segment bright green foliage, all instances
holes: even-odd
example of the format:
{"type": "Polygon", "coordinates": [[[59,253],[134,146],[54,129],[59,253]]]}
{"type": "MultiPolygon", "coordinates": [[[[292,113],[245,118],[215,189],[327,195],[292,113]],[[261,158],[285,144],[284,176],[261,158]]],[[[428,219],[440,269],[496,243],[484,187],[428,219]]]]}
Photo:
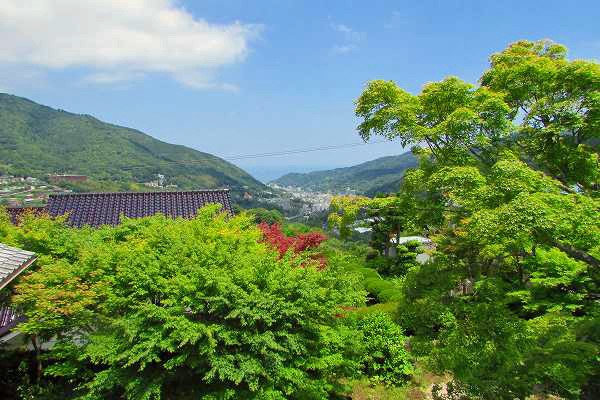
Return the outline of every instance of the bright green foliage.
{"type": "Polygon", "coordinates": [[[395,277],[404,276],[409,270],[417,265],[416,257],[422,250],[419,241],[409,241],[408,243],[402,244],[396,246],[396,255],[393,257],[384,257],[380,256],[374,259],[369,261],[369,264],[375,267],[382,276],[391,277],[395,277]]]}
{"type": "Polygon", "coordinates": [[[361,361],[364,373],[374,382],[379,382],[392,385],[402,384],[414,373],[414,367],[410,355],[405,348],[406,339],[403,334],[402,329],[391,318],[388,314],[380,312],[365,314],[358,322],[358,328],[362,335],[362,341],[364,348],[364,355],[361,361]]]}
{"type": "Polygon", "coordinates": [[[270,210],[263,208],[252,208],[250,209],[244,210],[251,215],[254,219],[255,223],[259,224],[262,223],[266,223],[270,225],[275,224],[282,224],[284,220],[283,214],[277,210],[270,210]]]}
{"type": "Polygon", "coordinates": [[[351,232],[352,227],[351,226],[358,218],[363,208],[372,202],[369,198],[361,196],[338,196],[333,198],[330,205],[330,210],[331,212],[328,218],[329,226],[339,228],[339,230],[342,237],[348,236],[351,232]]]}
{"type": "MultiPolygon", "coordinates": [[[[451,77],[428,85],[416,97],[398,88],[393,82],[371,81],[357,102],[356,114],[364,120],[358,127],[363,139],[378,134],[413,146],[420,157],[420,168],[406,173],[396,200],[403,212],[397,214],[399,225],[428,232],[438,246],[432,262],[409,270],[404,280],[404,291],[399,309],[400,319],[405,330],[416,335],[414,343],[425,344],[419,350],[428,353],[437,372],[450,371],[461,390],[484,399],[523,398],[535,393],[553,394],[574,400],[583,394],[596,397],[592,383],[600,377],[599,357],[600,339],[594,331],[600,324],[600,221],[598,143],[600,132],[600,68],[597,63],[567,60],[564,47],[547,42],[522,41],[491,57],[491,65],[478,88],[451,77]]],[[[364,199],[359,208],[369,210],[370,202],[364,199]]]]}
{"type": "Polygon", "coordinates": [[[484,160],[493,160],[496,147],[509,133],[511,125],[507,118],[510,109],[502,100],[503,96],[490,91],[485,88],[477,88],[454,77],[450,77],[441,82],[430,83],[425,86],[421,94],[414,96],[397,87],[392,81],[372,81],[357,101],[356,114],[364,120],[357,129],[365,140],[375,134],[382,135],[391,139],[399,138],[403,146],[425,142],[429,151],[437,158],[449,162],[465,162],[471,156],[484,160]]]}
{"type": "Polygon", "coordinates": [[[394,238],[397,240],[402,233],[413,227],[409,220],[403,199],[398,196],[377,197],[372,199],[365,197],[364,196],[337,196],[332,199],[328,221],[330,226],[339,230],[341,237],[349,236],[353,227],[358,223],[369,227],[372,231],[370,242],[371,247],[383,255],[387,256],[392,245],[390,239],[394,238]]]}
{"type": "Polygon", "coordinates": [[[370,301],[374,302],[383,303],[397,301],[403,296],[401,280],[384,279],[372,266],[365,267],[365,256],[368,251],[368,247],[363,244],[347,246],[352,242],[344,242],[334,239],[330,239],[320,247],[329,262],[335,264],[345,275],[349,274],[358,276],[362,286],[367,293],[370,301]]]}
{"type": "Polygon", "coordinates": [[[513,118],[522,118],[518,132],[517,142],[527,154],[531,156],[540,167],[566,184],[577,183],[589,190],[600,180],[597,149],[600,132],[600,64],[593,62],[580,60],[570,61],[566,58],[566,47],[547,41],[532,42],[520,41],[509,46],[505,51],[491,56],[491,67],[481,78],[482,85],[503,94],[506,102],[510,107],[513,118]]]}
{"type": "Polygon", "coordinates": [[[248,216],[229,217],[211,206],[203,208],[193,220],[172,220],[162,216],[126,221],[119,226],[94,230],[65,228],[60,223],[45,219],[29,220],[9,236],[12,242],[41,253],[39,269],[20,280],[14,300],[29,319],[18,327],[23,332],[45,338],[53,336],[59,340],[49,354],[45,370],[48,375],[67,378],[76,385],[77,393],[86,398],[124,397],[129,399],[200,398],[322,399],[343,390],[339,378],[352,376],[358,371],[356,333],[337,316],[343,306],[363,305],[364,298],[352,274],[342,274],[333,261],[323,272],[302,257],[283,258],[260,242],[260,232],[248,216]]]}

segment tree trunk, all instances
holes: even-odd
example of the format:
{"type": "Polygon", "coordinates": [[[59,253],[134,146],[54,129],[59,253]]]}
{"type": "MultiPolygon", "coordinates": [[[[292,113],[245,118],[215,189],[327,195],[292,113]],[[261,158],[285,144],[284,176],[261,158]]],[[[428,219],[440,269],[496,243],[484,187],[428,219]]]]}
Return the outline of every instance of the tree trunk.
{"type": "Polygon", "coordinates": [[[42,369],[41,352],[40,346],[37,340],[37,336],[33,336],[31,339],[32,344],[34,348],[36,357],[36,383],[39,384],[41,380],[42,373],[42,369]]]}

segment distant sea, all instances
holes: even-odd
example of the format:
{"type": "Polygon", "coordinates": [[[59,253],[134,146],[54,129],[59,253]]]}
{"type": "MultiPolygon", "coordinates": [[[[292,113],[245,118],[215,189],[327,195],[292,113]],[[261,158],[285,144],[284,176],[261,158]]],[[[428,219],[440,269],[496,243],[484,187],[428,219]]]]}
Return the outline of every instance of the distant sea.
{"type": "Polygon", "coordinates": [[[287,166],[251,166],[237,165],[249,173],[255,178],[264,183],[267,183],[276,179],[288,173],[303,173],[315,171],[326,170],[341,167],[338,165],[317,165],[287,166]]]}

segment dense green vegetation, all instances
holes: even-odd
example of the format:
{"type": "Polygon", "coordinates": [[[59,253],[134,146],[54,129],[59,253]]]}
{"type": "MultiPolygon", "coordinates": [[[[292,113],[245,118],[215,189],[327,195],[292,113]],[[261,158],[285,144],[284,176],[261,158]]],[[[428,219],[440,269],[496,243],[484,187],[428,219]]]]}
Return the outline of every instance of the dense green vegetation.
{"type": "Polygon", "coordinates": [[[183,189],[228,187],[237,192],[242,192],[246,186],[250,191],[262,190],[263,185],[239,168],[217,157],[182,146],[165,143],[136,130],[105,123],[87,115],[78,115],[40,105],[26,99],[6,94],[0,94],[0,172],[17,175],[43,177],[49,173],[67,173],[88,175],[98,181],[94,187],[126,187],[135,182],[143,182],[156,179],[155,173],[165,175],[167,184],[174,184],[183,189]]]}
{"type": "MultiPolygon", "coordinates": [[[[258,224],[262,223],[273,224],[282,224],[284,220],[284,216],[283,213],[275,209],[255,208],[251,208],[245,210],[249,215],[253,216],[254,222],[258,224]]],[[[241,211],[241,209],[238,210],[241,211]]]]}
{"type": "Polygon", "coordinates": [[[314,191],[341,193],[350,189],[359,194],[374,195],[378,193],[386,193],[395,192],[398,188],[405,170],[416,166],[417,162],[416,158],[410,152],[395,156],[383,157],[351,167],[305,173],[289,173],[273,181],[279,185],[300,187],[314,191]]]}
{"type": "Polygon", "coordinates": [[[37,350],[44,341],[57,340],[52,349],[20,355],[5,353],[0,359],[0,381],[22,398],[161,399],[333,399],[337,398],[467,400],[562,398],[591,400],[600,397],[600,91],[600,64],[566,59],[566,48],[553,43],[520,41],[491,57],[491,65],[476,86],[452,77],[428,84],[415,96],[388,81],[371,81],[355,104],[362,138],[380,135],[411,146],[420,164],[406,172],[396,193],[380,197],[340,196],[333,201],[329,221],[341,238],[328,238],[304,224],[287,222],[277,211],[256,208],[235,216],[220,214],[214,206],[205,207],[193,220],[171,220],[161,216],[125,221],[122,225],[94,230],[69,228],[59,220],[29,217],[17,228],[0,211],[0,241],[39,253],[38,264],[1,295],[3,302],[10,300],[29,318],[18,326],[37,350]],[[436,248],[421,249],[415,241],[396,245],[403,235],[427,235],[436,248]],[[359,224],[372,228],[369,243],[345,240],[359,224]],[[424,264],[416,262],[416,254],[426,250],[432,258],[424,264]]]}
{"type": "Polygon", "coordinates": [[[483,75],[478,87],[452,77],[426,85],[421,93],[413,96],[389,81],[371,81],[357,102],[356,113],[363,120],[358,129],[364,139],[378,134],[413,146],[420,159],[420,167],[406,173],[399,194],[389,199],[338,198],[331,220],[347,233],[349,224],[366,213],[395,215],[388,227],[390,237],[401,231],[428,232],[438,245],[432,262],[410,268],[404,277],[398,317],[404,330],[412,335],[413,352],[427,357],[433,371],[451,373],[454,381],[448,388],[450,398],[524,399],[532,395],[554,395],[569,399],[600,397],[600,335],[600,180],[599,154],[600,124],[600,65],[593,62],[567,60],[565,47],[553,43],[520,41],[491,57],[491,66],[483,75]]]}
{"type": "Polygon", "coordinates": [[[23,398],[126,398],[130,399],[195,398],[319,399],[340,396],[349,391],[348,380],[362,376],[377,382],[402,383],[411,376],[413,366],[412,358],[405,350],[400,327],[385,314],[369,317],[365,320],[346,315],[346,310],[365,305],[365,296],[359,275],[346,268],[349,257],[335,245],[327,250],[327,268],[299,249],[283,255],[263,242],[263,237],[250,214],[243,213],[234,217],[217,212],[217,206],[207,206],[192,220],[174,220],[161,216],[129,220],[117,227],[70,229],[60,220],[29,216],[17,227],[10,224],[6,214],[0,212],[0,241],[34,251],[40,256],[35,268],[14,287],[13,306],[19,307],[27,318],[18,328],[38,348],[50,340],[54,341],[50,350],[33,357],[29,365],[15,366],[10,357],[3,359],[3,380],[8,376],[23,398]]]}

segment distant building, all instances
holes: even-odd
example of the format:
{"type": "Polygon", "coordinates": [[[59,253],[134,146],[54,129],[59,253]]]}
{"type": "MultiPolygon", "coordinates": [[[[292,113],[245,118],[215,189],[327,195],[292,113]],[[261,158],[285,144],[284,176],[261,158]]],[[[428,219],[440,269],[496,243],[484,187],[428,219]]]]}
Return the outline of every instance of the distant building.
{"type": "Polygon", "coordinates": [[[157,179],[155,180],[150,181],[146,182],[143,182],[143,185],[150,187],[160,188],[164,187],[165,179],[165,175],[161,174],[156,174],[157,179]]]}
{"type": "Polygon", "coordinates": [[[149,187],[157,188],[161,187],[158,181],[150,181],[148,182],[143,182],[143,185],[149,187]]]}
{"type": "MultiPolygon", "coordinates": [[[[435,243],[431,239],[421,236],[404,236],[397,239],[398,245],[403,245],[410,242],[418,242],[423,249],[427,251],[435,250],[435,243]]],[[[422,264],[426,263],[431,257],[427,252],[423,252],[416,256],[416,261],[422,264]]],[[[390,247],[389,257],[394,257],[398,254],[395,246],[390,247]]],[[[390,242],[396,245],[396,238],[391,238],[390,242]]]]}
{"type": "Polygon", "coordinates": [[[88,177],[84,175],[74,175],[60,174],[58,175],[49,175],[48,179],[52,183],[56,184],[62,182],[73,182],[71,183],[83,182],[87,181],[88,177]]]}

